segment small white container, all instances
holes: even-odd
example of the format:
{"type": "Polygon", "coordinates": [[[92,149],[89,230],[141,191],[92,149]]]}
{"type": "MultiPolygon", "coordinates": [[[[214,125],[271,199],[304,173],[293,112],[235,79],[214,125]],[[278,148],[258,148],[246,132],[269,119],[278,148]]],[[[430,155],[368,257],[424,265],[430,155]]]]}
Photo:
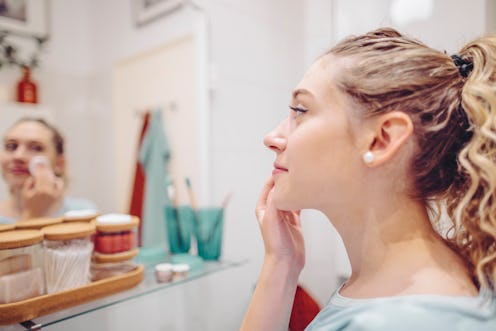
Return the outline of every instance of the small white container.
{"type": "Polygon", "coordinates": [[[188,276],[190,268],[191,267],[187,264],[173,264],[172,267],[172,274],[173,280],[179,280],[184,278],[188,276]]]}
{"type": "Polygon", "coordinates": [[[93,209],[86,209],[82,210],[73,210],[66,212],[63,216],[63,221],[66,222],[89,222],[95,219],[98,215],[98,211],[97,211],[93,209]]]}
{"type": "Polygon", "coordinates": [[[173,274],[172,269],[173,271],[173,265],[169,263],[160,263],[162,264],[157,264],[155,267],[155,272],[156,278],[159,283],[165,282],[169,282],[172,280],[173,274]]]}

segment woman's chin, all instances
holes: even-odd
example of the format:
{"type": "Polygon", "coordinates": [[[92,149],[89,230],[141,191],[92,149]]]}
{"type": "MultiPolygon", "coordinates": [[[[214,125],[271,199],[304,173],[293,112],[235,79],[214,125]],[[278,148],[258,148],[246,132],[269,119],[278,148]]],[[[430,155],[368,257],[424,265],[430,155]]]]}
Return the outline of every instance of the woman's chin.
{"type": "Polygon", "coordinates": [[[299,204],[291,201],[292,200],[282,197],[278,197],[277,195],[273,197],[273,202],[276,209],[283,211],[292,211],[301,209],[300,207],[299,209],[299,204]]]}
{"type": "Polygon", "coordinates": [[[12,179],[7,181],[7,183],[8,187],[12,190],[18,190],[22,188],[25,181],[25,178],[21,179],[23,180],[19,179],[12,179]]]}

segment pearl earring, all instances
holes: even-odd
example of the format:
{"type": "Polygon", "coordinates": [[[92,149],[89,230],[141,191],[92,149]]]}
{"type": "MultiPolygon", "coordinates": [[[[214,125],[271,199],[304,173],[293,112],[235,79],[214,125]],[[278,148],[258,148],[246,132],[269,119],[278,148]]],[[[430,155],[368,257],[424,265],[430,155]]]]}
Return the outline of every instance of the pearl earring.
{"type": "Polygon", "coordinates": [[[367,164],[371,164],[374,160],[374,154],[370,151],[366,151],[368,152],[364,153],[362,157],[364,162],[367,164]]]}

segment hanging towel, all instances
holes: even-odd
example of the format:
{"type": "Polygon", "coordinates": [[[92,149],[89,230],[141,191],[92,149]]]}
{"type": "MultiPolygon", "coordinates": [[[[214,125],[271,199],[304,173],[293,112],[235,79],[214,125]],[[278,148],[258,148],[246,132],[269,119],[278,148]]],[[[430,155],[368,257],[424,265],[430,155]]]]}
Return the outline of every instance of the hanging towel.
{"type": "Polygon", "coordinates": [[[143,215],[143,224],[142,247],[152,248],[167,247],[167,237],[165,223],[165,206],[168,202],[166,186],[167,171],[167,167],[170,156],[170,148],[163,127],[162,114],[160,110],[152,112],[148,129],[144,137],[139,154],[139,159],[142,164],[145,171],[145,187],[143,215]]]}
{"type": "MultiPolygon", "coordinates": [[[[139,160],[136,160],[135,174],[133,187],[129,211],[129,214],[139,217],[141,221],[138,228],[138,245],[141,246],[142,236],[143,217],[142,213],[143,209],[143,198],[145,186],[145,175],[143,167],[139,160]]],[[[143,116],[143,122],[138,144],[138,151],[140,150],[144,137],[149,125],[150,114],[151,113],[147,111],[143,116]]]]}

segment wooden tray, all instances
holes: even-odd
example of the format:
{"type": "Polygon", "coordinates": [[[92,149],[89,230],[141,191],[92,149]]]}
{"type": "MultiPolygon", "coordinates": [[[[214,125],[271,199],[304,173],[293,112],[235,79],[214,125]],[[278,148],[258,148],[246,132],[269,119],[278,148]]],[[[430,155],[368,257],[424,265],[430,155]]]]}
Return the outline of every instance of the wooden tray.
{"type": "Polygon", "coordinates": [[[142,281],[144,273],[144,267],[140,264],[136,269],[124,274],[99,280],[77,288],[65,291],[40,296],[17,302],[6,304],[0,304],[0,325],[6,325],[30,320],[40,316],[49,314],[100,298],[134,287],[142,281]]]}

